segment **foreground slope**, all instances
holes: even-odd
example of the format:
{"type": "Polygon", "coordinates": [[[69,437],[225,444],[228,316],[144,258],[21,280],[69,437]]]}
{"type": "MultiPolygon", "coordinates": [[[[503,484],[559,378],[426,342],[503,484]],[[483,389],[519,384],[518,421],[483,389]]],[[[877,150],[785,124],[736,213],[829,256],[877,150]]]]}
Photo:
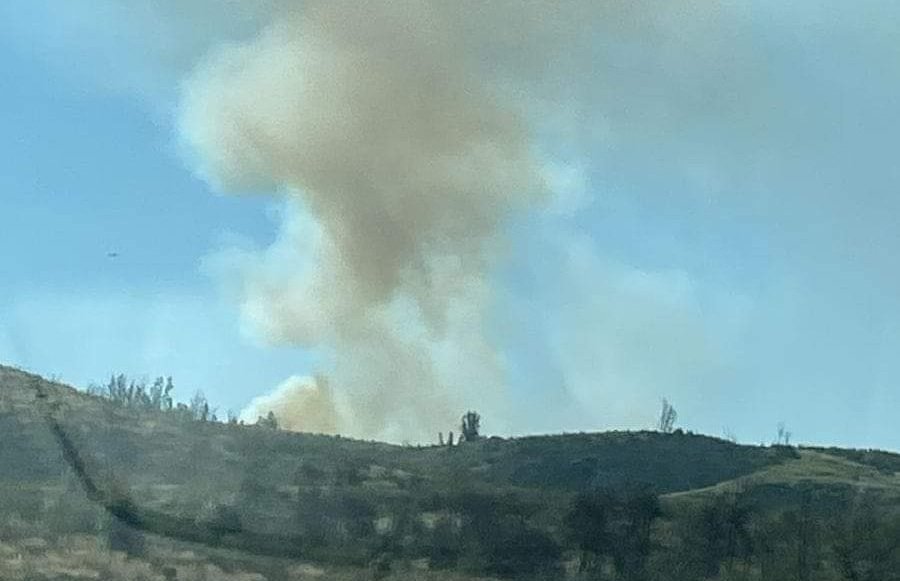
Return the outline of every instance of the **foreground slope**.
{"type": "MultiPolygon", "coordinates": [[[[325,570],[334,578],[396,574],[396,578],[473,579],[479,574],[528,579],[548,565],[579,561],[573,579],[587,570],[566,518],[577,495],[590,491],[653,490],[664,509],[653,528],[654,547],[684,553],[694,517],[723,498],[739,494],[758,524],[802,506],[824,516],[850,510],[864,498],[885,515],[898,514],[900,499],[900,456],[883,452],[830,449],[743,446],[719,439],[686,433],[622,432],[483,439],[457,446],[405,446],[191,420],[172,412],[131,409],[16,369],[0,366],[0,516],[6,524],[0,532],[0,578],[74,578],[69,573],[26,574],[12,566],[24,553],[34,558],[36,570],[55,571],[73,549],[89,561],[84,570],[96,573],[101,563],[124,570],[143,562],[148,580],[172,573],[165,564],[175,561],[177,578],[205,567],[218,568],[215,577],[226,579],[229,572],[252,571],[266,579],[311,578],[325,570]],[[95,489],[94,503],[84,495],[85,483],[62,451],[69,445],[78,454],[95,489]],[[99,539],[104,557],[83,555],[90,538],[99,539]],[[133,559],[119,562],[110,549],[125,549],[133,559]],[[179,538],[178,530],[202,531],[192,537],[179,538]],[[126,539],[140,535],[140,552],[126,539]],[[138,527],[119,530],[122,519],[138,527]],[[140,530],[168,533],[142,537],[140,530]],[[4,550],[15,557],[4,561],[4,550]]],[[[752,570],[762,574],[762,561],[747,558],[752,570]]],[[[660,564],[672,580],[685,577],[660,564]]],[[[140,576],[131,570],[110,575],[140,576]]],[[[615,558],[604,566],[616,569],[615,558]]]]}

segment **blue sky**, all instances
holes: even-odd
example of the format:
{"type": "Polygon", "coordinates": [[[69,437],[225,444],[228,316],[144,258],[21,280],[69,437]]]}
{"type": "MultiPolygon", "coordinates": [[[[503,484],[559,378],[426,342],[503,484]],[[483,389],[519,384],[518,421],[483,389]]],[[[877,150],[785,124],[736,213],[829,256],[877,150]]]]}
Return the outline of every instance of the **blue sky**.
{"type": "MultiPolygon", "coordinates": [[[[590,37],[572,70],[593,72],[570,93],[562,82],[542,84],[556,116],[532,118],[537,144],[567,176],[553,205],[516,217],[509,226],[510,256],[495,272],[498,288],[490,332],[507,358],[509,390],[516,412],[511,433],[650,426],[662,396],[674,402],[685,427],[720,435],[725,427],[746,442],[770,441],[781,421],[803,442],[900,449],[896,412],[900,403],[900,227],[900,167],[895,160],[900,129],[900,12],[890,3],[872,1],[857,7],[806,2],[731,6],[722,19],[664,36],[662,45],[616,30],[590,37]]],[[[238,309],[209,267],[209,257],[235,243],[265,248],[277,237],[278,201],[266,195],[220,195],[196,175],[177,138],[173,112],[181,80],[216,37],[218,17],[225,39],[239,38],[254,27],[254,14],[215,17],[201,33],[185,32],[210,4],[198,0],[192,13],[172,18],[172,3],[162,3],[148,35],[130,38],[147,16],[119,11],[106,1],[58,11],[41,1],[22,11],[7,7],[0,33],[0,74],[7,80],[0,104],[0,360],[82,386],[119,371],[140,377],[171,373],[183,398],[199,387],[222,409],[239,409],[290,375],[313,371],[317,358],[300,348],[267,346],[242,325],[238,309]]]]}
{"type": "Polygon", "coordinates": [[[138,377],[173,374],[184,399],[201,388],[223,409],[240,409],[253,395],[265,391],[304,364],[305,354],[291,349],[264,348],[241,334],[238,318],[201,267],[202,260],[226,236],[247,236],[264,242],[272,237],[272,222],[266,198],[214,196],[179,155],[172,130],[159,113],[129,93],[111,92],[84,79],[72,79],[17,39],[4,37],[4,55],[0,62],[3,77],[10,80],[2,98],[2,192],[0,211],[5,219],[0,235],[0,359],[83,386],[119,371],[138,377]],[[112,260],[107,252],[120,253],[112,260]]]}

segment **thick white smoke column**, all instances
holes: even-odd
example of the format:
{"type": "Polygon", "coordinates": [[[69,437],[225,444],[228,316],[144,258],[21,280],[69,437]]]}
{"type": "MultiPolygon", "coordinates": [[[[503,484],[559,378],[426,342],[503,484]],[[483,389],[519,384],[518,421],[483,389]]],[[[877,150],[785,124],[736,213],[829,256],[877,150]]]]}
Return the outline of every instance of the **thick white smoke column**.
{"type": "MultiPolygon", "coordinates": [[[[285,10],[254,40],[220,49],[202,64],[186,85],[182,107],[182,131],[199,156],[203,174],[221,189],[278,189],[288,201],[281,238],[265,253],[243,262],[243,313],[270,341],[328,348],[333,352],[336,429],[352,435],[428,439],[437,431],[451,427],[467,406],[502,413],[502,363],[484,336],[485,312],[491,297],[488,275],[498,252],[498,234],[506,218],[538,197],[543,189],[524,123],[480,78],[457,45],[457,26],[440,10],[426,2],[367,3],[334,1],[306,3],[302,11],[285,10]]],[[[285,422],[302,430],[304,410],[293,405],[285,422]]],[[[312,417],[309,426],[328,424],[312,417]]]]}

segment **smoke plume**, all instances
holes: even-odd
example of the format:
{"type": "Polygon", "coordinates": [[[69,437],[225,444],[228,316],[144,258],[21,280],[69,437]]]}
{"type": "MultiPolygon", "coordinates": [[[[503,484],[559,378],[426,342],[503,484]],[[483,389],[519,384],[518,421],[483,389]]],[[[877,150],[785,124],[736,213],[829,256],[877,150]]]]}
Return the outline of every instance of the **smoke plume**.
{"type": "MultiPolygon", "coordinates": [[[[762,435],[770,430],[765,410],[814,409],[791,422],[807,434],[854,409],[887,441],[897,441],[888,417],[896,382],[900,284],[896,151],[900,3],[881,0],[868,3],[724,2],[717,0],[411,0],[352,2],[345,0],[32,0],[0,4],[0,40],[17,54],[47,62],[61,80],[85,77],[101,89],[126,90],[168,122],[177,91],[180,133],[198,171],[222,192],[278,192],[281,230],[273,243],[263,250],[226,249],[214,263],[237,290],[246,325],[269,342],[307,347],[322,366],[294,371],[328,376],[325,394],[313,379],[296,380],[275,399],[282,425],[395,439],[428,439],[455,426],[463,409],[482,411],[488,431],[503,433],[648,426],[662,396],[675,401],[685,423],[716,433],[722,420],[762,435]],[[321,424],[310,400],[332,402],[333,421],[321,424]],[[520,398],[504,397],[509,383],[520,398]]],[[[30,299],[0,315],[13,352],[38,348],[50,361],[71,350],[59,333],[61,319],[76,339],[105,320],[146,327],[142,302],[102,319],[106,304],[59,318],[72,304],[71,292],[57,298],[54,312],[30,299]],[[53,329],[48,339],[33,329],[53,329]]],[[[245,378],[260,373],[248,353],[215,368],[221,394],[260,389],[245,378]]],[[[178,319],[182,328],[195,327],[177,351],[222,360],[220,328],[178,319]]],[[[153,339],[153,360],[170,365],[167,328],[153,339]]],[[[842,440],[867,445],[879,440],[855,438],[850,427],[842,440]]],[[[214,216],[198,216],[198,225],[213,228],[214,216]]],[[[155,184],[130,192],[136,201],[155,184]]]]}
{"type": "Polygon", "coordinates": [[[516,108],[504,101],[500,91],[484,82],[464,49],[459,51],[460,29],[437,5],[425,2],[364,3],[308,2],[302,10],[283,9],[255,39],[219,49],[198,68],[186,84],[182,106],[182,131],[198,157],[204,177],[223,190],[277,189],[286,200],[281,236],[270,249],[241,262],[243,313],[256,329],[272,342],[328,349],[333,361],[334,402],[323,402],[329,391],[284,386],[268,403],[286,426],[394,438],[425,438],[450,425],[465,407],[501,410],[503,376],[501,360],[484,335],[485,313],[491,299],[489,274],[502,250],[500,231],[506,219],[539,200],[544,188],[527,129],[516,108]],[[331,410],[336,409],[336,419],[322,421],[310,408],[331,410]]]}
{"type": "Polygon", "coordinates": [[[275,412],[279,420],[279,427],[284,429],[320,433],[335,433],[338,429],[339,423],[330,388],[326,379],[322,377],[308,377],[292,376],[283,382],[270,394],[254,398],[241,415],[241,419],[248,422],[254,422],[260,417],[264,417],[270,412],[275,412]]]}

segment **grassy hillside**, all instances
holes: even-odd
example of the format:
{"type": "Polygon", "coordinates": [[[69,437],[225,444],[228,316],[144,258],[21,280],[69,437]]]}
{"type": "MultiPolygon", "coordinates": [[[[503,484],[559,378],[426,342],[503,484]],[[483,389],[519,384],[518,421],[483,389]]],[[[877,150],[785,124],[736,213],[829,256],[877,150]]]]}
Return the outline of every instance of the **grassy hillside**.
{"type": "Polygon", "coordinates": [[[109,402],[16,370],[0,366],[0,433],[15,440],[17,448],[5,447],[2,460],[11,476],[39,481],[56,477],[62,467],[61,458],[36,405],[33,384],[40,381],[53,401],[60,402],[59,419],[87,452],[139,485],[192,483],[201,475],[216,480],[218,486],[240,483],[248,469],[264,470],[261,480],[285,483],[292,481],[300,467],[311,465],[325,472],[354,467],[363,474],[373,465],[392,473],[403,472],[406,480],[427,482],[429,487],[458,487],[463,480],[466,485],[566,491],[574,491],[593,486],[616,486],[631,482],[651,482],[660,492],[673,492],[708,486],[782,462],[785,456],[777,450],[738,445],[718,439],[681,433],[666,435],[653,432],[618,432],[527,437],[515,439],[487,438],[455,448],[398,446],[319,435],[261,431],[251,426],[234,427],[219,423],[183,422],[170,414],[124,409],[109,402]]]}
{"type": "MultiPolygon", "coordinates": [[[[627,514],[628,500],[614,500],[621,491],[652,491],[663,512],[651,516],[652,546],[641,565],[643,573],[693,532],[690,518],[737,494],[751,509],[753,526],[758,528],[797,509],[824,516],[873,502],[892,523],[900,506],[900,457],[885,452],[745,446],[701,435],[616,432],[482,440],[453,447],[413,447],[190,420],[173,413],[131,409],[15,369],[0,366],[0,519],[0,579],[104,578],[101,568],[114,578],[245,579],[363,578],[476,579],[479,575],[516,578],[614,578],[633,574],[611,554],[588,562],[572,530],[572,506],[592,491],[606,491],[605,522],[627,514]],[[110,498],[126,498],[143,520],[135,531],[86,498],[83,482],[74,474],[45,418],[54,416],[102,492],[110,498]],[[172,524],[204,532],[200,544],[139,532],[145,523],[172,524]],[[84,570],[59,572],[75,560],[84,570]],[[289,550],[270,552],[273,542],[289,550]]],[[[747,557],[747,575],[762,574],[762,562],[747,557]]],[[[680,579],[670,565],[658,564],[669,578],[680,579]]]]}

